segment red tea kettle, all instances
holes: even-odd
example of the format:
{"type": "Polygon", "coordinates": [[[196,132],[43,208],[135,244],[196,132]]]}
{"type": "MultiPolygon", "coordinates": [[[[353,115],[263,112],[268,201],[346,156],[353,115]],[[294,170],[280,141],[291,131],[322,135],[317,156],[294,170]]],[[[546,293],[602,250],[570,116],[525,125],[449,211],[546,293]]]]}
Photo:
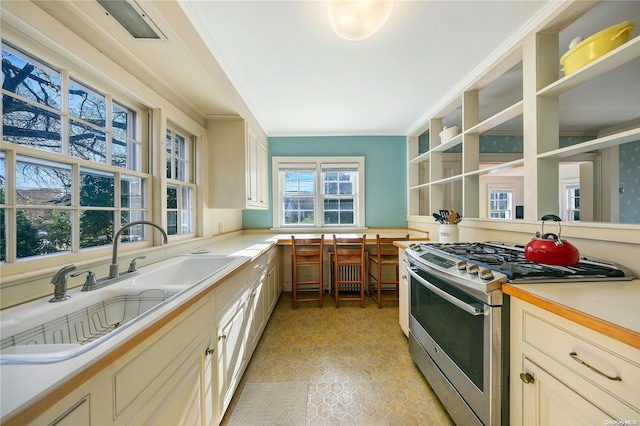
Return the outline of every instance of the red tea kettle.
{"type": "Polygon", "coordinates": [[[560,223],[561,219],[557,216],[553,215],[546,215],[541,218],[542,222],[541,226],[542,230],[541,236],[537,232],[532,240],[527,243],[525,247],[525,258],[531,261],[544,264],[560,266],[575,266],[579,263],[580,257],[578,249],[569,242],[561,240],[560,235],[561,230],[560,223]],[[558,222],[558,234],[548,233],[544,234],[544,221],[549,220],[558,222]]]}

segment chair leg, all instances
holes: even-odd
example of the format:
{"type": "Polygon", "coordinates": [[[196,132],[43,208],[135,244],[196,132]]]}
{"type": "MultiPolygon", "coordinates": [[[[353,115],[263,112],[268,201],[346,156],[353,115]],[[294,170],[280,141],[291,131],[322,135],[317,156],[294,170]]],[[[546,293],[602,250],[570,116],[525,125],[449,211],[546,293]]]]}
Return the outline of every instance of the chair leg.
{"type": "Polygon", "coordinates": [[[294,265],[293,264],[292,271],[292,286],[293,310],[297,310],[297,288],[296,284],[297,280],[296,266],[294,265]]]}

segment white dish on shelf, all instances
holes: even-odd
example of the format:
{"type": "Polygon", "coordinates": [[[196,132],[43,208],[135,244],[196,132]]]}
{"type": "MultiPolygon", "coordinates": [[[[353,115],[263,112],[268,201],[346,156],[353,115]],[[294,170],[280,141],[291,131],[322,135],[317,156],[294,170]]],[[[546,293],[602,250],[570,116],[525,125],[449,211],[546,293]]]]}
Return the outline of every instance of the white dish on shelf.
{"type": "Polygon", "coordinates": [[[460,134],[460,128],[456,126],[450,127],[444,126],[443,130],[439,133],[441,143],[447,141],[460,134]]]}

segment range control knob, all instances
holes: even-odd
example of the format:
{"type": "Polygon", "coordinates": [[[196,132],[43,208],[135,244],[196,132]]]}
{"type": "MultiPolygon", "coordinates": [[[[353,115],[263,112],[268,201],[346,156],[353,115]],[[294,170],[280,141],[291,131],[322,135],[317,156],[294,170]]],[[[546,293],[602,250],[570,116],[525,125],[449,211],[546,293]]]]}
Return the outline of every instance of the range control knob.
{"type": "Polygon", "coordinates": [[[478,265],[474,264],[467,264],[466,269],[468,274],[475,275],[477,275],[479,271],[479,269],[478,265]]]}
{"type": "Polygon", "coordinates": [[[456,268],[461,271],[466,270],[467,266],[467,263],[464,261],[458,261],[456,264],[456,268]]]}
{"type": "Polygon", "coordinates": [[[494,278],[493,274],[491,270],[487,268],[480,268],[478,274],[481,279],[486,280],[490,280],[494,278]]]}

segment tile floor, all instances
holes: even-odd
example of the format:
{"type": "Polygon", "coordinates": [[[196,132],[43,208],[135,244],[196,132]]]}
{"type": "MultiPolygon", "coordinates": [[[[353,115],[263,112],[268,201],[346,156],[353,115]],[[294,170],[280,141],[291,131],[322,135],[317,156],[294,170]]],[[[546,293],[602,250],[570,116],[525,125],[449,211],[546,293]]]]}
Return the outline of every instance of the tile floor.
{"type": "Polygon", "coordinates": [[[363,310],[358,302],[341,302],[340,309],[335,309],[333,297],[326,295],[323,309],[319,309],[317,302],[300,302],[297,311],[292,309],[291,292],[282,294],[221,424],[225,426],[231,417],[235,405],[246,382],[286,382],[309,381],[306,418],[307,425],[455,425],[410,357],[407,340],[399,326],[397,302],[383,302],[383,308],[378,310],[373,299],[369,298],[363,310]]]}

